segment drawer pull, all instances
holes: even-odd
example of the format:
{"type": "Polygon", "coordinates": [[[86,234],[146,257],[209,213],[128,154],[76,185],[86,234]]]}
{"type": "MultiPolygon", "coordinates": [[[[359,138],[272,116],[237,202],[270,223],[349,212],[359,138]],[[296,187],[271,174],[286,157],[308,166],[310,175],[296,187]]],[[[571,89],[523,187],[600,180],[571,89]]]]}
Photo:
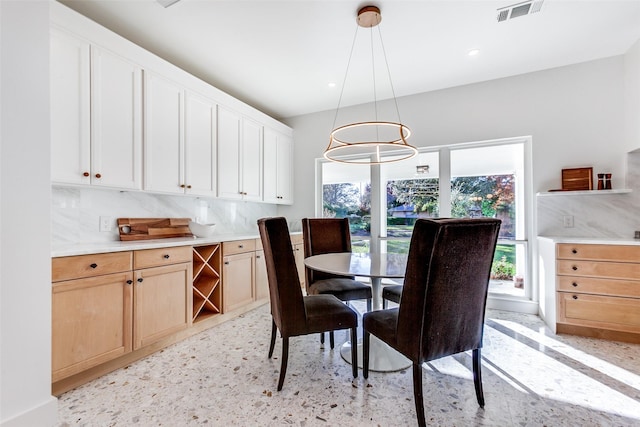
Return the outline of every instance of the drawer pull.
{"type": "Polygon", "coordinates": [[[240,244],[239,247],[240,249],[244,248],[244,245],[240,244]]]}
{"type": "Polygon", "coordinates": [[[92,263],[91,265],[90,263],[90,267],[94,269],[97,268],[98,265],[96,263],[92,263]]]}
{"type": "Polygon", "coordinates": [[[229,261],[225,261],[224,263],[225,265],[229,265],[229,261]]]}
{"type": "Polygon", "coordinates": [[[574,283],[573,281],[572,286],[577,287],[578,285],[575,281],[574,283]]]}
{"type": "Polygon", "coordinates": [[[575,249],[572,249],[572,253],[575,254],[577,254],[578,250],[577,252],[577,249],[573,248],[575,249]]]}
{"type": "Polygon", "coordinates": [[[130,285],[134,282],[132,280],[128,280],[127,279],[126,284],[130,285]]]}
{"type": "Polygon", "coordinates": [[[165,259],[169,259],[170,257],[170,255],[168,254],[166,254],[162,257],[165,259]]]}
{"type": "Polygon", "coordinates": [[[573,295],[572,297],[575,301],[576,299],[577,301],[578,297],[577,295],[573,295]]]}
{"type": "Polygon", "coordinates": [[[142,283],[143,282],[143,278],[139,278],[138,277],[137,282],[142,283]]]}
{"type": "Polygon", "coordinates": [[[578,267],[574,265],[573,267],[572,265],[572,270],[577,271],[578,269],[578,267]]]}

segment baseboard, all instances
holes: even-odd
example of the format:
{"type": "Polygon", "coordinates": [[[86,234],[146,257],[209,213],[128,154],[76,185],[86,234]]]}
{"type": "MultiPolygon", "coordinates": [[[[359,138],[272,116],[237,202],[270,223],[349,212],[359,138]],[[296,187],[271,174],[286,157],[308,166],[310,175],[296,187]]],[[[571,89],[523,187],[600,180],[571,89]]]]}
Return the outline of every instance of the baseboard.
{"type": "Polygon", "coordinates": [[[487,308],[521,313],[526,314],[533,314],[537,315],[539,310],[538,303],[528,300],[520,300],[509,298],[500,298],[502,297],[489,296],[487,300],[487,308]]]}
{"type": "Polygon", "coordinates": [[[58,399],[51,395],[45,402],[29,410],[12,417],[12,418],[0,421],[0,427],[22,427],[45,426],[52,426],[58,423],[58,399]]]}

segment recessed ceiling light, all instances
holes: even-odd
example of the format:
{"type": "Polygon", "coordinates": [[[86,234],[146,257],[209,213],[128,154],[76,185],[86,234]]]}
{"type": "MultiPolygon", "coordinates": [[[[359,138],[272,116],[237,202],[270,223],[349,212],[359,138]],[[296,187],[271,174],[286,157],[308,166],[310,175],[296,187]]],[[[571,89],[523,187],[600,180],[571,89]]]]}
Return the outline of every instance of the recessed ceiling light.
{"type": "Polygon", "coordinates": [[[480,52],[480,50],[478,49],[473,49],[468,52],[468,56],[475,56],[479,54],[480,52]]]}
{"type": "Polygon", "coordinates": [[[332,88],[336,86],[336,83],[334,82],[329,82],[328,85],[328,87],[332,88]]]}

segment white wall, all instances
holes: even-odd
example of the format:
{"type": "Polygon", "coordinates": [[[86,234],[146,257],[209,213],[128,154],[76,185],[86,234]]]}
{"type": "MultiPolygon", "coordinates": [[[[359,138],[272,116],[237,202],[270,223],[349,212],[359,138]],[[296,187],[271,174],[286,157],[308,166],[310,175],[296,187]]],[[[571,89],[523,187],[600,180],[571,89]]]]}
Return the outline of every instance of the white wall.
{"type": "Polygon", "coordinates": [[[51,396],[51,339],[50,225],[49,82],[48,70],[49,52],[49,1],[14,1],[2,0],[0,7],[0,243],[0,425],[5,426],[46,426],[55,423],[57,416],[57,400],[51,396]]]}
{"type": "Polygon", "coordinates": [[[628,151],[640,149],[640,39],[629,50],[626,54],[624,63],[625,67],[625,126],[628,151]]]}
{"type": "MultiPolygon", "coordinates": [[[[624,56],[618,56],[595,61],[507,78],[400,98],[398,100],[402,119],[414,132],[409,142],[420,147],[529,135],[533,137],[532,149],[533,161],[533,192],[544,191],[561,186],[561,169],[569,167],[594,166],[594,171],[609,171],[613,173],[613,188],[624,186],[626,143],[624,129],[624,56]]],[[[301,217],[314,215],[314,170],[310,166],[322,153],[327,144],[335,110],[286,119],[286,123],[294,128],[295,150],[295,205],[279,207],[278,213],[297,223],[301,217]]],[[[347,114],[354,115],[367,106],[355,106],[347,114]]]]}

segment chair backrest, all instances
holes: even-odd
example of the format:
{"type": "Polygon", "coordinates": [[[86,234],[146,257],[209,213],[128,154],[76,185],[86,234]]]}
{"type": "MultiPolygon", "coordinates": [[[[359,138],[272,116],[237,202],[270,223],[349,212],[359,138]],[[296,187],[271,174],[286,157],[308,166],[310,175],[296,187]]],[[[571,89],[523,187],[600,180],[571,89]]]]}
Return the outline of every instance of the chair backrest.
{"type": "Polygon", "coordinates": [[[422,362],[481,347],[487,294],[491,268],[501,221],[489,218],[460,219],[418,220],[415,225],[410,245],[402,298],[400,303],[397,330],[399,349],[413,359],[422,362]]]}
{"type": "Polygon", "coordinates": [[[294,255],[286,219],[281,217],[263,218],[257,221],[263,247],[266,265],[270,295],[271,313],[275,323],[283,336],[291,336],[295,330],[306,325],[306,316],[300,282],[296,267],[294,255]]]}
{"type": "MultiPolygon", "coordinates": [[[[349,226],[349,222],[347,218],[304,218],[302,221],[302,226],[304,245],[304,257],[328,253],[351,252],[351,238],[349,226]]],[[[337,277],[346,277],[322,272],[315,271],[307,268],[305,270],[306,279],[305,283],[307,287],[316,281],[337,277]]]]}

